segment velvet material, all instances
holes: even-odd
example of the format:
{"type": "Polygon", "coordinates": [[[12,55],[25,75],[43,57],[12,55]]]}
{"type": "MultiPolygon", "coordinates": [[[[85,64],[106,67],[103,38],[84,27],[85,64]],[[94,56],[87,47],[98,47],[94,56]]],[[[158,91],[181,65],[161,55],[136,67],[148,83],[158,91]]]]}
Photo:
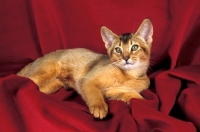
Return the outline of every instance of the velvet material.
{"type": "Polygon", "coordinates": [[[182,132],[192,132],[200,129],[200,56],[200,4],[199,0],[184,1],[172,0],[161,1],[153,0],[144,1],[130,0],[65,0],[1,0],[0,3],[0,91],[0,131],[5,132],[38,132],[87,131],[95,132],[138,131],[144,132],[151,131],[182,132]],[[142,92],[142,94],[146,100],[131,99],[130,106],[121,101],[111,100],[106,100],[109,107],[108,116],[103,120],[97,120],[90,114],[86,105],[79,95],[74,91],[67,91],[63,89],[52,95],[46,95],[40,92],[35,84],[29,79],[17,76],[14,74],[28,63],[45,54],[58,49],[82,47],[86,48],[102,53],[107,53],[100,35],[100,28],[104,25],[118,35],[128,32],[135,32],[141,23],[145,18],[149,18],[153,24],[154,30],[152,50],[151,63],[148,73],[151,80],[151,85],[149,89],[142,92]]]}

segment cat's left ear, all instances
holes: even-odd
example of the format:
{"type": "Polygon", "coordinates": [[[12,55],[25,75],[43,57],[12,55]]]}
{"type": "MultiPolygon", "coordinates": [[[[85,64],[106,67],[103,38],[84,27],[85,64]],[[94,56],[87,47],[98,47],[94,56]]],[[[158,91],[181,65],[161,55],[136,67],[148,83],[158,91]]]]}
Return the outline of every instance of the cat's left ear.
{"type": "Polygon", "coordinates": [[[153,27],[151,21],[149,19],[145,19],[142,23],[139,28],[135,34],[137,36],[143,40],[144,41],[148,43],[152,43],[153,39],[152,40],[153,32],[153,27]]]}
{"type": "Polygon", "coordinates": [[[103,26],[102,28],[101,26],[101,35],[103,40],[105,44],[106,49],[110,48],[112,45],[114,41],[118,36],[112,32],[112,31],[107,28],[108,27],[103,26]]]}

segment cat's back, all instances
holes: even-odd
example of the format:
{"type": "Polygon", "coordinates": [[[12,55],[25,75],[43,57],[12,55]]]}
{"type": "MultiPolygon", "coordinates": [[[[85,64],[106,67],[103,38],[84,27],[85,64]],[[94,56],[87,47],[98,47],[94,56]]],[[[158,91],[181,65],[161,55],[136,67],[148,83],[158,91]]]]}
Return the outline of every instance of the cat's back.
{"type": "Polygon", "coordinates": [[[61,69],[63,70],[62,73],[67,71],[71,73],[75,79],[75,80],[83,76],[93,69],[97,67],[102,67],[106,66],[109,62],[109,58],[108,56],[103,54],[97,53],[88,49],[82,48],[78,48],[74,49],[70,49],[66,50],[65,51],[60,57],[58,61],[58,63],[60,63],[62,67],[61,69]]]}
{"type": "Polygon", "coordinates": [[[62,61],[63,63],[74,64],[78,64],[82,63],[80,64],[84,65],[92,61],[95,61],[104,56],[107,56],[99,53],[97,53],[88,49],[82,48],[76,48],[74,49],[69,49],[65,50],[59,58],[59,61],[62,61]]]}

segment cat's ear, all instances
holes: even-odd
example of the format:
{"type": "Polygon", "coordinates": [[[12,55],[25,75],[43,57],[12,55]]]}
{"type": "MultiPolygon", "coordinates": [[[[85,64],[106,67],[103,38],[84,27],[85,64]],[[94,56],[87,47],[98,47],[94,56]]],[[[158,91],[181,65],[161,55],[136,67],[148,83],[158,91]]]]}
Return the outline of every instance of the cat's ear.
{"type": "Polygon", "coordinates": [[[102,27],[101,28],[101,35],[103,40],[105,44],[106,49],[110,48],[112,46],[113,42],[118,36],[115,34],[110,30],[104,26],[102,27]]]}
{"type": "Polygon", "coordinates": [[[148,19],[147,19],[143,20],[143,21],[139,28],[135,34],[137,36],[143,40],[144,41],[148,43],[152,43],[153,39],[152,41],[153,31],[153,27],[150,20],[148,19]]]}

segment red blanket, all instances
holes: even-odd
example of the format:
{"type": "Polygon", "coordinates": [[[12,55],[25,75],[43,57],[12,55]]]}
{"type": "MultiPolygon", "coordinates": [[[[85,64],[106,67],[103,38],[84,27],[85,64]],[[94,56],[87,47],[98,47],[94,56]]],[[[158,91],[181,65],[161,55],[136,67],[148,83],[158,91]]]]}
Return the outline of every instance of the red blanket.
{"type": "Polygon", "coordinates": [[[145,132],[152,131],[181,132],[192,132],[200,130],[200,24],[200,0],[183,1],[173,0],[163,1],[151,0],[147,1],[129,0],[78,0],[9,0],[1,0],[0,3],[0,132],[58,132],[67,131],[114,132],[118,131],[122,132],[137,131],[145,132]],[[103,42],[100,35],[100,27],[104,25],[119,35],[123,33],[136,31],[138,27],[145,18],[149,18],[154,26],[154,30],[151,63],[148,73],[151,80],[151,85],[149,89],[142,92],[142,94],[146,100],[131,99],[130,106],[121,101],[112,100],[108,100],[109,112],[108,116],[103,120],[97,120],[90,114],[86,105],[79,95],[74,91],[67,91],[63,89],[52,95],[46,95],[40,92],[35,84],[29,79],[17,76],[14,74],[28,63],[45,54],[58,49],[81,47],[88,48],[97,52],[106,53],[103,42]]]}

